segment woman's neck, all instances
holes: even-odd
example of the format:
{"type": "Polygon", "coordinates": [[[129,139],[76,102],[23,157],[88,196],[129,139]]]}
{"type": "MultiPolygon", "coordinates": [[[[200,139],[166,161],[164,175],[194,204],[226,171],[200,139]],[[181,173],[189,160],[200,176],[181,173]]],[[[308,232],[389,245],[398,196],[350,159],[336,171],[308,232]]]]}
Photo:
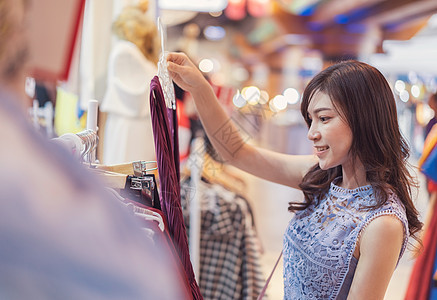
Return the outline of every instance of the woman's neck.
{"type": "Polygon", "coordinates": [[[363,165],[360,161],[356,160],[354,168],[347,168],[343,167],[342,170],[343,175],[342,178],[341,182],[339,182],[339,186],[340,186],[346,189],[354,189],[363,186],[367,185],[370,183],[367,181],[365,169],[363,165]]]}

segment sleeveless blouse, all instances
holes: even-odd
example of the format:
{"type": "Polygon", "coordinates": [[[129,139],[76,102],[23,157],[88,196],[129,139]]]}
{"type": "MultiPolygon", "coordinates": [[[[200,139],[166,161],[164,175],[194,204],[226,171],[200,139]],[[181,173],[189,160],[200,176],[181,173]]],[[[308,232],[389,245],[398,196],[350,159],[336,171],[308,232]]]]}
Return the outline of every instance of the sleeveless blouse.
{"type": "Polygon", "coordinates": [[[314,203],[305,210],[297,212],[290,222],[285,232],[283,242],[284,268],[284,299],[346,299],[350,288],[357,263],[357,259],[353,257],[356,244],[363,229],[378,216],[389,215],[397,217],[404,226],[404,239],[398,262],[405,250],[409,234],[405,208],[398,197],[392,192],[388,192],[388,201],[379,208],[372,209],[368,207],[376,204],[375,193],[370,185],[352,189],[345,189],[331,183],[329,191],[321,200],[315,199],[314,203]]]}

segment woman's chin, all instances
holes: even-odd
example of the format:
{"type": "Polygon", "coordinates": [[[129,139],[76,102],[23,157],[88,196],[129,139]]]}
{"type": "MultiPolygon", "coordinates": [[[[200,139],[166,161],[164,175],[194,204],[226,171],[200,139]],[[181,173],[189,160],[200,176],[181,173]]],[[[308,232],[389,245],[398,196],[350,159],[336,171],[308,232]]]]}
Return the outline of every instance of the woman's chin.
{"type": "Polygon", "coordinates": [[[336,167],[338,165],[334,165],[334,166],[327,163],[321,162],[319,160],[319,165],[320,169],[325,170],[325,171],[336,167]]]}
{"type": "Polygon", "coordinates": [[[319,160],[319,165],[320,169],[324,170],[328,170],[329,168],[325,165],[327,164],[321,163],[319,160]]]}

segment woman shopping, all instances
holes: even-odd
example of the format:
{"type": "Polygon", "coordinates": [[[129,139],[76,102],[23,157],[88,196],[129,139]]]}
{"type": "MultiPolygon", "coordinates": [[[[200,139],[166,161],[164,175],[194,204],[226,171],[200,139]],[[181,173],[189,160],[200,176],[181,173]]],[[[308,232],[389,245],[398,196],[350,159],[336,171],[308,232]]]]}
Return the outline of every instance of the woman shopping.
{"type": "Polygon", "coordinates": [[[287,155],[255,147],[244,142],[237,129],[219,104],[211,87],[202,74],[183,53],[169,53],[168,58],[168,69],[174,81],[182,88],[192,94],[201,120],[210,140],[225,161],[247,172],[270,181],[301,189],[306,199],[301,203],[290,200],[289,211],[295,212],[284,234],[283,245],[284,299],[383,299],[392,274],[404,252],[410,236],[415,237],[422,225],[412,201],[410,184],[415,182],[407,169],[408,147],[399,130],[395,100],[387,82],[379,71],[367,64],[355,61],[346,61],[327,68],[313,78],[307,86],[303,94],[301,112],[309,128],[308,138],[314,145],[314,155],[287,155]]]}

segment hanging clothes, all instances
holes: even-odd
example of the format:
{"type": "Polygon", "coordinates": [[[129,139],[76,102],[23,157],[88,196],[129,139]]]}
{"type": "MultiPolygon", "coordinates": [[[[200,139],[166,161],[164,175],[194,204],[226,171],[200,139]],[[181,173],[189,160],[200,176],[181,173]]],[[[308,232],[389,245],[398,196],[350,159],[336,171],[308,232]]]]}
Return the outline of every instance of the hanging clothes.
{"type": "Polygon", "coordinates": [[[417,258],[414,264],[407,291],[404,300],[426,300],[430,299],[431,288],[433,281],[435,258],[437,251],[437,230],[434,229],[437,227],[437,215],[436,211],[437,201],[434,207],[434,212],[431,219],[423,240],[423,247],[422,251],[417,258]]]}
{"type": "Polygon", "coordinates": [[[132,186],[132,182],[136,177],[131,175],[127,175],[124,189],[120,190],[120,195],[123,197],[128,198],[137,202],[145,205],[151,207],[161,210],[161,208],[157,186],[154,174],[146,174],[142,177],[149,177],[142,180],[145,180],[151,177],[151,181],[146,181],[150,183],[150,185],[148,188],[144,188],[140,190],[136,189],[135,190],[130,188],[132,186]]]}
{"type": "Polygon", "coordinates": [[[176,279],[177,277],[182,288],[183,295],[182,299],[192,299],[190,284],[186,275],[178,254],[168,233],[168,225],[165,220],[164,216],[160,210],[154,209],[132,200],[126,198],[123,202],[126,206],[142,224],[142,228],[147,234],[152,233],[150,237],[158,248],[167,250],[167,252],[173,254],[168,257],[168,263],[172,266],[176,279]],[[151,217],[151,214],[156,214],[160,216],[159,220],[151,217]],[[162,219],[163,223],[160,222],[162,219]]]}
{"type": "Polygon", "coordinates": [[[169,232],[173,240],[174,245],[178,252],[183,265],[191,287],[191,291],[194,299],[203,299],[196,281],[189,255],[187,235],[182,213],[180,195],[180,186],[179,159],[176,109],[167,108],[165,101],[164,94],[158,77],[156,76],[151,80],[150,91],[150,107],[157,160],[160,184],[160,194],[161,208],[167,220],[169,232]]]}
{"type": "MultiPolygon", "coordinates": [[[[195,192],[200,194],[201,218],[200,247],[200,262],[199,283],[203,298],[209,300],[228,299],[256,300],[263,287],[264,279],[260,262],[261,254],[259,241],[257,237],[250,206],[247,200],[217,184],[211,184],[200,181],[195,192]]],[[[186,179],[182,183],[181,195],[185,222],[189,229],[189,202],[191,190],[190,179],[186,179]]]]}

